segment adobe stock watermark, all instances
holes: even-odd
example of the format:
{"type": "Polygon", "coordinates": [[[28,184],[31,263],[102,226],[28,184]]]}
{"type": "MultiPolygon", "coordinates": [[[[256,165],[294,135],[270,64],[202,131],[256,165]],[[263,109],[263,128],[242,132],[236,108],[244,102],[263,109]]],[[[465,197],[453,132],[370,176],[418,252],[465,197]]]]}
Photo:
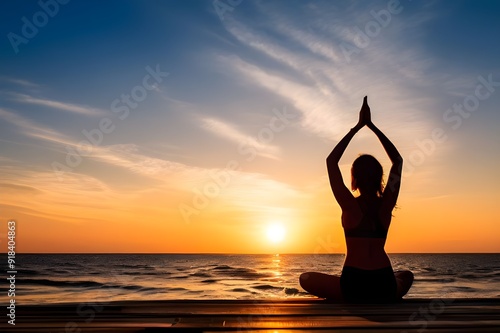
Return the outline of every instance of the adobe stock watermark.
{"type": "MultiPolygon", "coordinates": [[[[65,163],[54,161],[51,165],[54,172],[59,181],[63,181],[65,173],[71,172],[83,162],[83,157],[91,155],[95,147],[99,146],[103,143],[105,135],[109,135],[116,130],[116,124],[111,118],[103,117],[99,121],[96,127],[90,130],[83,129],[81,132],[86,139],[78,142],[76,145],[66,145],[65,163]]],[[[129,115],[131,110],[136,109],[147,97],[150,91],[156,90],[158,86],[170,73],[161,71],[159,63],[154,69],[149,66],[144,67],[147,73],[142,79],[142,83],[131,88],[129,93],[122,93],[120,97],[115,99],[111,102],[110,109],[113,113],[117,114],[119,120],[124,121],[129,115]]]]}
{"type": "Polygon", "coordinates": [[[370,15],[375,19],[366,22],[363,29],[355,25],[352,29],[354,36],[352,43],[342,42],[340,45],[341,50],[347,63],[351,63],[351,57],[355,54],[359,54],[362,50],[369,46],[373,38],[375,38],[380,34],[382,30],[388,27],[392,20],[393,16],[401,13],[404,7],[401,5],[399,0],[388,0],[386,9],[382,9],[378,11],[371,10],[370,15]]]}
{"type": "Polygon", "coordinates": [[[449,127],[437,127],[432,130],[429,137],[425,139],[415,141],[417,148],[412,151],[408,156],[408,163],[405,163],[405,167],[404,172],[411,175],[414,171],[416,167],[420,166],[425,162],[426,158],[432,155],[436,150],[438,144],[441,144],[448,140],[447,132],[451,130],[456,131],[462,126],[464,120],[469,118],[475,112],[479,110],[480,102],[489,99],[495,91],[495,87],[500,87],[500,81],[494,81],[491,73],[486,78],[482,76],[477,77],[478,82],[473,93],[465,96],[461,103],[454,103],[452,107],[448,109],[443,113],[442,118],[444,122],[449,127]]]}
{"type": "Polygon", "coordinates": [[[314,250],[314,256],[316,257],[323,254],[333,254],[337,253],[340,254],[342,253],[338,250],[340,249],[340,245],[338,242],[334,242],[331,234],[328,235],[324,237],[319,237],[319,235],[316,239],[317,245],[314,250]]]}
{"type": "Polygon", "coordinates": [[[73,320],[66,322],[64,326],[64,333],[81,332],[82,328],[97,319],[98,315],[105,315],[106,306],[113,305],[111,304],[114,292],[117,289],[130,294],[130,290],[126,290],[126,286],[130,285],[130,280],[124,279],[122,275],[115,274],[103,287],[99,289],[99,293],[103,296],[94,296],[92,301],[85,302],[80,302],[76,307],[75,311],[78,316],[77,318],[73,317],[73,320]]]}
{"type": "Polygon", "coordinates": [[[30,40],[37,36],[40,30],[47,25],[50,19],[55,17],[59,13],[61,5],[66,5],[71,0],[41,0],[37,2],[40,10],[34,13],[30,19],[25,16],[21,17],[22,26],[21,24],[20,34],[8,32],[7,37],[16,55],[19,53],[19,46],[22,44],[28,44],[30,40]]]}
{"type": "MultiPolygon", "coordinates": [[[[255,331],[259,331],[260,329],[254,325],[257,322],[261,322],[267,318],[271,316],[276,314],[276,311],[272,309],[273,308],[268,306],[261,300],[252,300],[252,304],[253,310],[244,316],[243,314],[237,317],[237,326],[236,332],[255,331]]],[[[266,327],[267,331],[272,327],[266,327]]],[[[275,329],[274,332],[278,332],[275,329]]]]}
{"type": "MultiPolygon", "coordinates": [[[[213,172],[209,174],[211,180],[200,187],[193,188],[193,196],[190,204],[184,203],[179,204],[178,209],[185,223],[190,223],[193,215],[199,215],[201,211],[207,208],[212,200],[220,195],[221,191],[229,185],[233,176],[234,172],[241,169],[242,162],[234,159],[228,161],[223,169],[213,172]]],[[[240,143],[237,150],[239,155],[247,157],[243,160],[250,163],[258,156],[259,148],[255,145],[265,145],[274,141],[276,133],[282,132],[285,128],[291,124],[291,120],[295,119],[297,115],[287,112],[286,107],[281,110],[275,109],[272,110],[273,115],[267,124],[259,130],[255,139],[249,141],[240,143]]]]}
{"type": "Polygon", "coordinates": [[[16,278],[17,274],[16,259],[16,220],[9,220],[7,223],[7,230],[8,228],[7,237],[7,253],[8,257],[7,262],[7,278],[8,286],[7,295],[9,299],[7,309],[8,324],[15,326],[16,316],[16,278]]]}
{"type": "MultiPolygon", "coordinates": [[[[455,299],[434,299],[425,307],[421,306],[418,311],[413,312],[408,319],[409,325],[419,327],[417,332],[422,333],[427,329],[429,322],[436,320],[438,316],[444,312],[447,305],[449,305],[455,301],[455,299]]],[[[405,330],[400,333],[409,333],[405,330]]]]}
{"type": "Polygon", "coordinates": [[[235,8],[241,4],[243,0],[214,0],[212,4],[218,16],[221,21],[224,21],[224,15],[228,12],[233,12],[235,8]]]}

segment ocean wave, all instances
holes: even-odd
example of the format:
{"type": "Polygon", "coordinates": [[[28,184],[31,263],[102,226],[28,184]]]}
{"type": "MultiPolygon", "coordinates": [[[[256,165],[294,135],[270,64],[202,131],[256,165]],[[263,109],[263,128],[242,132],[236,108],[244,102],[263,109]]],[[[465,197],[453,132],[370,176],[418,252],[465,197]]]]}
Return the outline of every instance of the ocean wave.
{"type": "Polygon", "coordinates": [[[74,288],[97,289],[118,289],[141,292],[146,291],[156,291],[163,290],[163,288],[145,287],[140,285],[128,284],[123,285],[119,284],[106,283],[102,283],[95,281],[73,281],[61,280],[39,279],[21,279],[22,283],[27,286],[31,285],[40,286],[46,286],[60,288],[74,288]]]}
{"type": "MultiPolygon", "coordinates": [[[[55,269],[51,269],[50,272],[50,274],[65,275],[77,275],[74,273],[80,273],[80,270],[74,269],[76,270],[67,270],[55,269]]],[[[99,273],[102,274],[102,273],[103,272],[99,273]]]]}
{"type": "Polygon", "coordinates": [[[482,274],[467,273],[465,274],[460,274],[456,276],[463,279],[471,279],[473,280],[478,278],[484,275],[482,274]]]}
{"type": "Polygon", "coordinates": [[[206,277],[208,278],[212,276],[213,275],[203,272],[194,272],[196,273],[191,273],[190,276],[197,277],[206,277]]]}
{"type": "Polygon", "coordinates": [[[151,295],[158,294],[161,290],[161,292],[165,292],[166,289],[164,288],[145,287],[144,287],[138,291],[145,294],[147,294],[151,295]]]}
{"type": "MultiPolygon", "coordinates": [[[[119,287],[121,289],[137,291],[141,291],[145,288],[138,285],[124,285],[119,287]]],[[[113,287],[111,286],[107,285],[109,286],[107,287],[113,287]]]]}
{"type": "Polygon", "coordinates": [[[227,265],[218,265],[211,269],[214,270],[227,270],[236,269],[232,267],[227,265]]]}
{"type": "Polygon", "coordinates": [[[476,289],[472,287],[466,286],[454,286],[454,288],[459,290],[461,291],[470,292],[474,292],[476,289]]]}
{"type": "Polygon", "coordinates": [[[60,267],[84,267],[80,264],[79,264],[71,262],[62,262],[57,265],[60,267]]]}
{"type": "Polygon", "coordinates": [[[42,285],[46,286],[63,287],[75,287],[92,288],[96,288],[105,286],[105,284],[99,282],[93,281],[69,281],[61,280],[39,279],[21,279],[22,283],[25,284],[42,285]]]}
{"type": "Polygon", "coordinates": [[[244,288],[234,288],[229,291],[235,292],[248,293],[252,292],[244,288]]]}
{"type": "Polygon", "coordinates": [[[426,282],[443,283],[447,283],[454,282],[457,280],[454,278],[415,278],[415,281],[422,282],[426,282]]]}
{"type": "Polygon", "coordinates": [[[285,294],[290,295],[295,295],[301,293],[297,288],[285,288],[284,290],[285,294]]]}
{"type": "Polygon", "coordinates": [[[178,276],[173,276],[168,278],[175,279],[186,279],[190,277],[187,275],[180,275],[178,276]]]}
{"type": "Polygon", "coordinates": [[[204,293],[204,291],[202,290],[189,290],[188,293],[191,294],[197,294],[204,293]]]}
{"type": "Polygon", "coordinates": [[[493,267],[491,268],[486,268],[479,267],[474,269],[474,271],[480,272],[483,273],[489,273],[498,269],[498,268],[493,267]]]}
{"type": "MultiPolygon", "coordinates": [[[[156,272],[150,272],[146,271],[146,272],[135,271],[133,272],[121,272],[120,275],[125,275],[138,276],[143,275],[148,276],[156,276],[160,275],[160,273],[156,272]]],[[[167,272],[162,272],[161,274],[164,275],[168,275],[173,273],[167,272]]],[[[96,273],[99,274],[103,274],[101,273],[96,273]]]]}
{"type": "Polygon", "coordinates": [[[259,279],[267,277],[271,277],[274,275],[271,273],[265,273],[259,272],[253,269],[245,268],[233,267],[226,265],[220,265],[213,268],[215,274],[229,277],[233,278],[252,279],[259,279]]]}
{"type": "Polygon", "coordinates": [[[264,281],[274,282],[278,282],[282,281],[282,276],[278,276],[280,277],[266,278],[261,279],[264,281]]]}
{"type": "Polygon", "coordinates": [[[140,264],[133,265],[127,264],[114,264],[113,267],[125,269],[150,269],[154,270],[157,268],[148,265],[140,264]]]}
{"type": "Polygon", "coordinates": [[[278,287],[267,284],[264,284],[260,285],[252,286],[253,289],[264,290],[280,290],[284,289],[282,287],[278,287]]]}
{"type": "Polygon", "coordinates": [[[36,270],[28,269],[18,269],[18,273],[25,276],[33,276],[40,275],[40,272],[36,270]]]}

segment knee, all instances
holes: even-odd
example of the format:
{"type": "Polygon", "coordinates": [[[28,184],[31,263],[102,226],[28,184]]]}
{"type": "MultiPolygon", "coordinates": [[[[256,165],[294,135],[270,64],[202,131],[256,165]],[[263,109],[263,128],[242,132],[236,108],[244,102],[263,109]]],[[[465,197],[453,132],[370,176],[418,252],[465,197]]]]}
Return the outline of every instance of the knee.
{"type": "Polygon", "coordinates": [[[406,271],[404,272],[405,274],[405,278],[412,282],[413,282],[414,278],[414,274],[410,271],[406,271]]]}
{"type": "Polygon", "coordinates": [[[301,286],[305,289],[306,289],[305,286],[307,286],[309,284],[311,277],[311,273],[305,272],[307,273],[302,273],[299,278],[299,282],[301,286]]]}
{"type": "Polygon", "coordinates": [[[414,278],[414,274],[410,271],[400,271],[399,273],[398,271],[399,278],[405,281],[405,282],[410,284],[413,283],[414,278]]]}

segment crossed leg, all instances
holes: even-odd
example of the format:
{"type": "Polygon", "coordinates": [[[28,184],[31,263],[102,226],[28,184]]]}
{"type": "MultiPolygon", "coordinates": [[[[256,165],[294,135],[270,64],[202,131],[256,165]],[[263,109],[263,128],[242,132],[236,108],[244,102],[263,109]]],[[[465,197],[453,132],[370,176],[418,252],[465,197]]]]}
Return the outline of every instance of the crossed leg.
{"type": "MultiPolygon", "coordinates": [[[[332,300],[343,301],[343,299],[340,284],[340,277],[338,276],[315,272],[308,272],[300,275],[299,281],[302,288],[311,294],[321,298],[331,299],[332,300]]],[[[412,285],[414,278],[412,271],[398,271],[394,273],[397,285],[397,294],[399,300],[408,292],[412,285]]]]}
{"type": "Polygon", "coordinates": [[[343,299],[340,286],[340,277],[338,276],[315,272],[307,272],[300,275],[299,281],[302,288],[311,294],[321,298],[325,298],[340,301],[344,300],[343,299]]]}
{"type": "Polygon", "coordinates": [[[395,278],[396,278],[397,288],[397,294],[398,298],[402,298],[403,296],[407,294],[407,293],[411,287],[414,280],[414,276],[412,272],[410,271],[404,270],[406,271],[398,271],[394,272],[395,278]]]}

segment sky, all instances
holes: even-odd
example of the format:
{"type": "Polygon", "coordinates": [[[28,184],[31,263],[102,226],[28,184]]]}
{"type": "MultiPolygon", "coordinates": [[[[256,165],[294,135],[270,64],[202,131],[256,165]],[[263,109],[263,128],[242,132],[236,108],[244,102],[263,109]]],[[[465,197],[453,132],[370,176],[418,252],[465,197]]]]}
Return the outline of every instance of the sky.
{"type": "MultiPolygon", "coordinates": [[[[329,188],[325,159],[339,140],[356,124],[363,96],[367,95],[374,123],[392,140],[405,160],[401,191],[386,244],[386,252],[500,252],[500,177],[497,170],[500,159],[500,42],[499,1],[260,1],[256,0],[116,1],[3,1],[0,6],[0,201],[1,239],[7,241],[7,221],[16,220],[16,252],[261,253],[345,253],[345,242],[340,220],[340,209],[329,188]]],[[[391,163],[374,134],[365,128],[355,136],[339,163],[348,188],[352,161],[361,153],[374,154],[387,171],[391,163]]]]}

